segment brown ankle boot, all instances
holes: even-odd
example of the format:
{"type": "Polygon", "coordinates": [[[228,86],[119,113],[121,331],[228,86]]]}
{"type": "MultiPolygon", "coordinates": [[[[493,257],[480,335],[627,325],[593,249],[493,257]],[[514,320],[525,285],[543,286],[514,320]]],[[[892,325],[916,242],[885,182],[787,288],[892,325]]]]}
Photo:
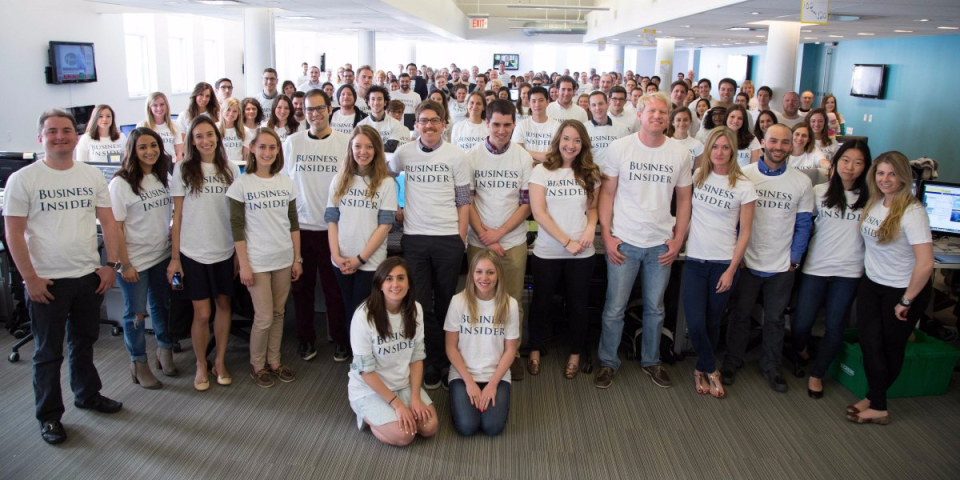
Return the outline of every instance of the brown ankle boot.
{"type": "Polygon", "coordinates": [[[163,372],[164,375],[173,377],[179,375],[179,371],[175,365],[173,358],[173,353],[171,349],[158,348],[156,353],[157,369],[163,372]]]}
{"type": "Polygon", "coordinates": [[[133,382],[146,389],[158,389],[162,387],[162,383],[154,376],[147,362],[135,361],[131,363],[131,374],[133,382]]]}

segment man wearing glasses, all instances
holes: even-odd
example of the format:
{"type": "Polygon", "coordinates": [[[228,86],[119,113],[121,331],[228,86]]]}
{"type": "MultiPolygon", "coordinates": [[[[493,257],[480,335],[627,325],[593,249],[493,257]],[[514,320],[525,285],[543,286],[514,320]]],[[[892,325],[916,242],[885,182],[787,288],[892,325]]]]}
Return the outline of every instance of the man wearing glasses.
{"type": "Polygon", "coordinates": [[[417,300],[423,308],[426,357],[424,376],[424,389],[437,389],[441,384],[441,369],[450,366],[445,351],[443,325],[451,299],[456,290],[460,267],[464,254],[471,196],[470,185],[471,172],[464,152],[452,144],[443,141],[441,135],[445,128],[444,107],[433,101],[424,101],[417,106],[415,127],[420,135],[418,140],[398,147],[395,154],[390,160],[390,170],[396,175],[405,172],[404,232],[401,245],[414,282],[417,300]]]}
{"type": "Polygon", "coordinates": [[[329,122],[330,97],[322,90],[314,89],[307,93],[304,102],[304,111],[310,129],[289,136],[284,142],[285,172],[297,185],[299,194],[296,200],[297,211],[300,223],[301,250],[304,274],[292,286],[296,314],[297,336],[300,343],[298,354],[305,362],[316,357],[315,304],[316,271],[319,273],[325,300],[329,333],[335,345],[334,362],[346,362],[350,357],[349,332],[342,297],[330,260],[327,226],[324,217],[331,183],[338,170],[337,166],[348,152],[349,137],[332,129],[329,122]]]}
{"type": "Polygon", "coordinates": [[[269,115],[272,112],[274,103],[279,95],[279,91],[277,89],[278,75],[275,69],[271,68],[266,68],[263,72],[262,78],[263,90],[254,97],[259,101],[265,115],[269,115]]]}
{"type": "Polygon", "coordinates": [[[627,132],[631,134],[639,131],[639,124],[635,110],[626,108],[626,102],[627,94],[625,89],[620,86],[615,86],[610,89],[609,101],[610,100],[608,115],[613,121],[626,128],[627,132]]]}
{"type": "Polygon", "coordinates": [[[232,97],[234,88],[231,80],[227,78],[221,78],[215,84],[218,100],[221,105],[227,99],[232,97]]]}

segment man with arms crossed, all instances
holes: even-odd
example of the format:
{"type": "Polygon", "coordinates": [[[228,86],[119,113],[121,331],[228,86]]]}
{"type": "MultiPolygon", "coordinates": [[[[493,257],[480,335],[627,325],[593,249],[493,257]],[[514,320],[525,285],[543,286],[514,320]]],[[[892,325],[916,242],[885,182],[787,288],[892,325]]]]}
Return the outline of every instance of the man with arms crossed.
{"type": "Polygon", "coordinates": [[[39,121],[39,139],[45,154],[44,159],[13,173],[7,182],[4,209],[7,245],[24,281],[26,302],[36,346],[33,362],[33,379],[36,418],[40,421],[42,439],[51,445],[66,441],[66,432],[60,420],[64,412],[60,381],[64,338],[68,344],[70,382],[77,408],[115,414],[123,405],[100,394],[102,386],[93,358],[93,347],[99,336],[100,309],[104,293],[112,287],[119,269],[119,231],[112,212],[109,194],[103,174],[97,168],[72,160],[78,140],[75,118],[63,110],[48,110],[41,115],[39,121]],[[101,267],[97,237],[97,218],[101,224],[108,263],[101,267]]]}
{"type": "Polygon", "coordinates": [[[424,368],[424,389],[437,389],[441,384],[441,370],[450,365],[446,356],[443,325],[451,299],[455,292],[465,249],[470,199],[470,169],[464,153],[451,143],[443,141],[441,135],[445,128],[444,106],[432,101],[424,101],[416,109],[416,127],[420,136],[418,140],[399,147],[389,161],[391,172],[396,175],[405,172],[404,233],[401,244],[414,283],[417,300],[423,308],[426,357],[424,368]]]}
{"type": "Polygon", "coordinates": [[[608,148],[599,200],[599,219],[607,257],[608,283],[602,319],[602,331],[598,355],[601,367],[595,375],[594,383],[597,388],[608,388],[620,363],[617,352],[624,324],[624,314],[638,273],[642,274],[643,320],[641,366],[657,386],[664,388],[671,386],[671,381],[660,361],[659,347],[664,314],[663,297],[670,277],[671,265],[680,251],[691,215],[692,174],[690,154],[682,145],[664,135],[669,116],[669,99],[661,92],[641,97],[638,113],[641,127],[638,133],[616,141],[608,148]],[[676,220],[670,217],[670,203],[676,193],[676,220]]]}
{"type": "MultiPolygon", "coordinates": [[[[486,115],[489,134],[485,141],[468,152],[467,157],[473,173],[471,183],[473,194],[469,212],[469,223],[467,256],[471,259],[482,250],[489,249],[501,257],[503,269],[503,281],[508,294],[518,301],[521,323],[523,318],[522,297],[527,258],[526,221],[532,211],[529,202],[529,180],[533,167],[533,161],[530,155],[518,145],[512,145],[511,139],[516,115],[515,106],[507,100],[500,99],[487,106],[486,115]]],[[[514,381],[520,381],[524,375],[523,365],[518,352],[511,368],[511,376],[514,381]]]]}
{"type": "Polygon", "coordinates": [[[784,335],[784,310],[790,301],[795,272],[806,250],[811,231],[814,200],[810,178],[787,165],[792,149],[792,131],[783,124],[769,126],[765,135],[765,153],[759,162],[743,167],[743,173],[755,186],[758,197],[750,240],[744,258],[746,269],[742,270],[738,288],[738,297],[727,331],[728,352],[721,369],[723,384],[732,385],[738,370],[742,367],[750,332],[750,314],[759,295],[763,300],[763,337],[760,370],[773,390],[786,393],[787,384],[780,373],[784,335]]]}

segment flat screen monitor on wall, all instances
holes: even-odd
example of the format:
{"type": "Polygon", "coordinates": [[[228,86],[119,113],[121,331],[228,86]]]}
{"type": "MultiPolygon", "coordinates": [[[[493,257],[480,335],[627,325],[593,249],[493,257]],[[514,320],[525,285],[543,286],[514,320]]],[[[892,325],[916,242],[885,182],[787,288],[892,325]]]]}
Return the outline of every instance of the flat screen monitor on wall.
{"type": "Polygon", "coordinates": [[[855,63],[851,83],[851,90],[850,95],[859,97],[880,99],[884,98],[884,84],[886,65],[878,65],[856,64],[855,63]]]}
{"type": "Polygon", "coordinates": [[[500,63],[503,62],[505,66],[505,70],[519,70],[519,54],[493,54],[493,68],[498,68],[500,63]]]}
{"type": "Polygon", "coordinates": [[[97,76],[93,43],[50,41],[49,46],[50,75],[49,82],[55,84],[97,82],[97,76]]]}

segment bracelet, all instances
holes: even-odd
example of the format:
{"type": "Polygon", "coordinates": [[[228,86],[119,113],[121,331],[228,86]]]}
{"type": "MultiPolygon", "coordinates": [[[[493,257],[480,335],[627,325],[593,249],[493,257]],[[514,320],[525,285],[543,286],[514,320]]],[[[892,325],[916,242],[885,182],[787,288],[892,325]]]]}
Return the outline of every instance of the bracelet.
{"type": "Polygon", "coordinates": [[[356,257],[362,265],[368,263],[358,254],[356,257]]]}
{"type": "Polygon", "coordinates": [[[392,406],[392,402],[398,398],[397,395],[393,395],[395,396],[388,402],[388,405],[392,406]]]}
{"type": "Polygon", "coordinates": [[[568,245],[568,244],[573,240],[568,238],[567,242],[566,243],[565,242],[563,246],[565,249],[568,245]]]}

